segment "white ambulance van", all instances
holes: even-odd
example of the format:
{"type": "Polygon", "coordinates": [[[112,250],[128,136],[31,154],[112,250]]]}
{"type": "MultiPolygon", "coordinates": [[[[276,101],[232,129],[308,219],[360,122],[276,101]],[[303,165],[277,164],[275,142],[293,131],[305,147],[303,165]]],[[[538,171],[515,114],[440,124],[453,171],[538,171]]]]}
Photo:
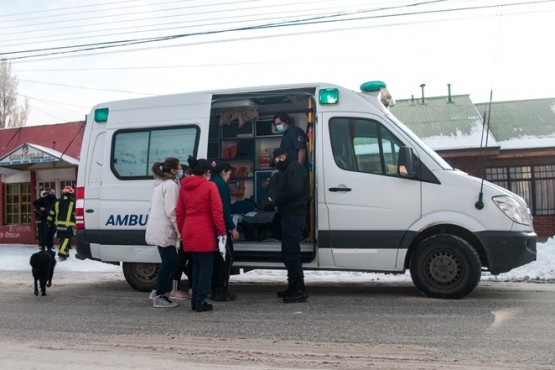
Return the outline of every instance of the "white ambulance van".
{"type": "Polygon", "coordinates": [[[181,94],[102,103],[94,107],[87,118],[77,181],[77,257],[122,265],[127,282],[138,291],[149,291],[154,287],[160,260],[156,247],[146,245],[144,236],[153,185],[150,165],[169,156],[178,157],[184,164],[189,156],[227,161],[235,168],[229,184],[233,204],[231,210],[238,223],[241,237],[235,244],[234,268],[249,269],[281,269],[280,242],[272,237],[269,226],[274,212],[264,208],[266,184],[272,169],[269,165],[269,154],[280,145],[281,135],[275,131],[272,120],[276,112],[289,113],[296,125],[307,131],[310,168],[311,196],[309,230],[300,247],[305,269],[403,273],[408,269],[417,288],[426,296],[441,298],[461,298],[472,292],[479,282],[482,270],[497,274],[536,260],[536,238],[529,212],[523,199],[507,190],[453,169],[382,105],[380,92],[385,86],[384,82],[372,81],[361,85],[361,92],[326,83],[273,86],[181,94]]]}

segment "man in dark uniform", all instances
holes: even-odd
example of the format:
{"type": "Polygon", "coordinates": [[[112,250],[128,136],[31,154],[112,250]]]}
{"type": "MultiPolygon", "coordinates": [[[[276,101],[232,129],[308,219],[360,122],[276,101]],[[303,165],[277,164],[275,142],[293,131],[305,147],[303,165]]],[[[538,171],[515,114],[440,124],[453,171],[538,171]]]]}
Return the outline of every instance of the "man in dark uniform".
{"type": "Polygon", "coordinates": [[[299,163],[308,168],[307,138],[305,133],[301,128],[294,126],[289,115],[285,113],[276,113],[273,118],[273,122],[278,132],[283,132],[283,136],[280,144],[280,148],[284,149],[296,158],[299,163]]]}
{"type": "Polygon", "coordinates": [[[36,221],[38,232],[39,246],[39,250],[51,249],[52,245],[48,246],[48,242],[49,226],[47,220],[48,215],[53,203],[49,197],[49,193],[43,189],[40,194],[40,198],[39,198],[32,202],[35,208],[36,221]]]}
{"type": "MultiPolygon", "coordinates": [[[[56,226],[52,223],[47,222],[47,218],[46,220],[47,225],[48,223],[48,230],[46,244],[48,250],[52,250],[54,242],[54,237],[56,233],[56,226]]],[[[49,206],[48,211],[50,211],[57,200],[55,188],[51,188],[47,197],[49,201],[49,206]]]]}
{"type": "Polygon", "coordinates": [[[57,228],[57,234],[59,241],[58,257],[61,261],[65,261],[69,256],[69,250],[71,247],[71,241],[73,234],[73,230],[75,226],[75,218],[74,214],[75,204],[75,200],[73,196],[73,188],[70,186],[66,186],[63,190],[61,198],[56,201],[49,214],[48,221],[55,224],[57,228]]]}
{"type": "Polygon", "coordinates": [[[308,296],[304,283],[304,276],[301,258],[300,244],[306,224],[307,206],[309,194],[309,186],[308,173],[305,167],[299,163],[291,153],[282,148],[276,148],[273,153],[272,157],[275,166],[279,171],[276,184],[271,187],[269,202],[275,204],[281,219],[281,251],[284,264],[287,270],[288,280],[288,288],[284,291],[278,293],[278,297],[282,298],[285,303],[292,303],[307,302],[308,296]]]}

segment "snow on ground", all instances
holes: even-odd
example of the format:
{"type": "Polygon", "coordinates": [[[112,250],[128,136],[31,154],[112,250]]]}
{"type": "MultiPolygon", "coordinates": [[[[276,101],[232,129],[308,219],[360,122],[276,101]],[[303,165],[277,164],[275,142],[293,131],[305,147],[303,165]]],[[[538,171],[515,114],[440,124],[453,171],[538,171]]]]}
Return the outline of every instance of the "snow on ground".
{"type": "MultiPolygon", "coordinates": [[[[555,283],[555,238],[550,238],[546,242],[537,244],[537,260],[508,272],[495,276],[485,272],[482,276],[482,280],[497,281],[513,281],[548,282],[555,283]]],[[[357,282],[380,281],[411,281],[409,272],[402,274],[393,274],[331,271],[305,271],[306,282],[357,282]]],[[[15,271],[30,270],[29,257],[37,250],[37,246],[1,244],[0,249],[0,270],[15,271]]],[[[56,267],[57,272],[65,271],[88,272],[94,271],[99,272],[121,272],[121,267],[90,260],[79,260],[74,257],[75,250],[71,249],[71,258],[63,262],[59,262],[56,267]]],[[[256,270],[232,276],[231,282],[282,282],[286,274],[284,270],[256,270]]]]}

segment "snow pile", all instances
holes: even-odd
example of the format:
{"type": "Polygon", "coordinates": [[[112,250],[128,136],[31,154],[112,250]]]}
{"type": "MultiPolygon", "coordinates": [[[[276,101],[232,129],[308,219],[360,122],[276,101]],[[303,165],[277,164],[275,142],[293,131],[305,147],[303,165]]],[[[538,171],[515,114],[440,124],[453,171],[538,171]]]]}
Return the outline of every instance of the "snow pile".
{"type": "MultiPolygon", "coordinates": [[[[483,273],[482,280],[493,281],[533,282],[537,283],[555,282],[555,239],[551,238],[544,243],[537,243],[537,261],[528,264],[512,270],[512,271],[495,276],[488,273],[483,273]]],[[[306,282],[347,282],[390,281],[411,281],[409,272],[402,274],[394,274],[332,271],[305,271],[306,282]]],[[[38,247],[25,245],[0,245],[0,270],[17,271],[30,270],[29,257],[36,251],[38,247]]],[[[121,272],[121,267],[113,265],[90,260],[79,260],[73,257],[74,250],[70,250],[72,257],[65,261],[57,264],[56,271],[99,272],[121,272]]],[[[243,274],[232,276],[231,282],[283,282],[286,276],[285,270],[254,270],[243,274]]]]}

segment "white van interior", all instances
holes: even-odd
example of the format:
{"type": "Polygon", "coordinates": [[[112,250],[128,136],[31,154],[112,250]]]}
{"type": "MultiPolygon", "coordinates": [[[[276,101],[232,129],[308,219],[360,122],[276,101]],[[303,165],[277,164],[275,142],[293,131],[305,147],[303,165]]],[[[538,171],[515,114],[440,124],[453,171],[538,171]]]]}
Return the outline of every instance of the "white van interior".
{"type": "Polygon", "coordinates": [[[271,166],[271,152],[280,145],[282,134],[277,132],[273,123],[273,116],[277,113],[287,113],[292,119],[294,125],[299,127],[307,134],[311,185],[311,193],[305,238],[302,244],[303,262],[313,261],[315,254],[315,228],[316,222],[314,208],[315,201],[314,188],[314,144],[313,135],[315,126],[314,97],[314,88],[291,90],[251,92],[247,94],[224,94],[214,95],[211,108],[207,156],[208,160],[226,161],[233,167],[232,176],[228,183],[232,202],[231,211],[240,231],[240,241],[235,243],[235,260],[252,261],[281,262],[280,245],[272,231],[272,219],[275,211],[266,204],[266,188],[269,177],[275,171],[271,166]]]}

